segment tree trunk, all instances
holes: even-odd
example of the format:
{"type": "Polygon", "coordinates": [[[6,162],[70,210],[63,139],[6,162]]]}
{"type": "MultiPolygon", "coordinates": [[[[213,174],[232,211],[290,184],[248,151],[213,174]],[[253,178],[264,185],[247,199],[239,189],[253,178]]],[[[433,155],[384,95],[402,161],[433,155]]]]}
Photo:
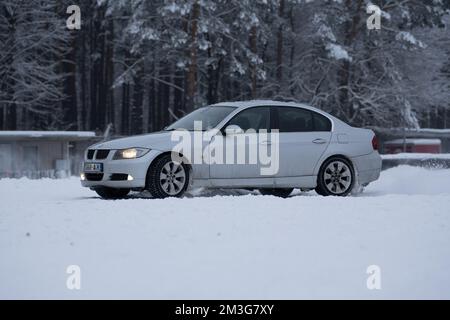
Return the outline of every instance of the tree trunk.
{"type": "MultiPolygon", "coordinates": [[[[250,60],[251,86],[251,95],[252,99],[256,99],[257,95],[257,66],[255,62],[251,61],[250,60]]],[[[250,32],[249,42],[250,48],[252,53],[256,55],[257,53],[257,26],[252,26],[250,32]]]]}
{"type": "MultiPolygon", "coordinates": [[[[289,80],[292,80],[294,77],[294,66],[295,62],[296,46],[296,40],[295,36],[296,32],[296,28],[293,9],[291,8],[289,15],[290,25],[292,37],[291,42],[290,58],[289,67],[289,80]]],[[[293,97],[295,94],[295,90],[294,86],[291,86],[291,91],[290,93],[293,97]]]]}
{"type": "MultiPolygon", "coordinates": [[[[339,99],[339,104],[342,110],[347,121],[351,121],[353,117],[354,112],[351,99],[350,91],[349,91],[351,71],[351,63],[347,60],[342,61],[341,69],[338,75],[338,83],[341,88],[338,95],[339,99]]],[[[361,13],[364,0],[358,0],[354,7],[354,0],[346,0],[346,5],[348,12],[352,12],[353,16],[351,21],[347,22],[345,25],[345,44],[347,47],[351,46],[358,34],[359,30],[359,25],[361,21],[361,13]]]]}
{"type": "Polygon", "coordinates": [[[142,102],[142,133],[148,133],[149,131],[149,123],[150,103],[150,94],[151,96],[150,87],[150,81],[149,77],[144,77],[143,97],[142,102]]]}
{"type": "Polygon", "coordinates": [[[186,108],[186,112],[191,112],[194,108],[196,102],[197,88],[197,73],[198,69],[197,60],[198,51],[197,53],[198,39],[198,20],[200,16],[200,9],[199,0],[195,0],[192,10],[191,19],[190,37],[191,41],[189,53],[190,62],[189,65],[187,77],[187,85],[186,108]]]}
{"type": "Polygon", "coordinates": [[[284,46],[283,40],[284,32],[284,22],[285,0],[280,0],[279,9],[279,17],[280,23],[278,31],[277,39],[277,43],[276,66],[276,76],[278,83],[279,87],[280,86],[282,85],[283,75],[283,58],[284,50],[283,46],[284,46]]]}
{"type": "Polygon", "coordinates": [[[108,22],[108,29],[106,33],[106,47],[105,72],[105,83],[104,87],[106,100],[105,111],[105,125],[107,125],[114,122],[114,109],[115,104],[113,84],[114,80],[114,65],[113,61],[114,57],[114,22],[111,18],[108,22]]]}

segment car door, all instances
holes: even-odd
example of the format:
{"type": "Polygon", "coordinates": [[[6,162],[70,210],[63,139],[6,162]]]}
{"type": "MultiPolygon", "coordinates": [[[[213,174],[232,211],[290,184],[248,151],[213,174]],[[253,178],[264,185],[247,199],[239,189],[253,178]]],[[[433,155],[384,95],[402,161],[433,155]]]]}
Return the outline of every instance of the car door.
{"type": "Polygon", "coordinates": [[[311,176],[314,174],[314,170],[321,157],[326,150],[331,140],[332,122],[324,116],[310,110],[296,107],[274,107],[276,111],[275,114],[275,127],[279,129],[280,135],[279,134],[280,169],[277,178],[281,178],[311,176]]]}
{"type": "Polygon", "coordinates": [[[260,145],[267,146],[268,140],[268,135],[264,136],[262,140],[258,134],[262,130],[269,131],[271,118],[271,107],[253,107],[242,111],[232,118],[224,127],[221,134],[216,135],[213,139],[218,139],[221,141],[212,141],[216,146],[222,145],[224,163],[220,164],[216,163],[210,163],[210,175],[214,185],[234,186],[265,185],[273,183],[273,177],[267,177],[262,175],[261,165],[259,159],[255,162],[250,160],[250,152],[256,152],[257,156],[260,145]],[[244,132],[243,134],[229,135],[225,134],[225,129],[231,125],[240,127],[244,132]],[[245,150],[245,160],[242,164],[242,154],[238,156],[238,150],[245,150]],[[249,130],[253,131],[252,134],[249,130]]]}

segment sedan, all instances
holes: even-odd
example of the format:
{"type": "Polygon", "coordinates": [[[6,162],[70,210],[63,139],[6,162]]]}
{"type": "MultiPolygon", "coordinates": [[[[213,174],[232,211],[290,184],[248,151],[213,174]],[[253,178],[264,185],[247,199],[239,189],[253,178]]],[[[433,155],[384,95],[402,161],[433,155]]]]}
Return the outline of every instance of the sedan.
{"type": "Polygon", "coordinates": [[[271,101],[248,101],[224,103],[199,108],[160,132],[108,141],[91,146],[86,152],[82,169],[81,180],[83,186],[91,189],[104,199],[118,199],[126,197],[131,191],[148,191],[153,198],[182,197],[188,189],[197,187],[212,188],[233,188],[258,190],[264,195],[270,195],[287,198],[296,187],[303,190],[314,190],[321,196],[347,196],[363,188],[379,178],[382,162],[378,150],[378,141],[373,131],[367,129],[355,128],[321,110],[302,104],[271,101]]]}

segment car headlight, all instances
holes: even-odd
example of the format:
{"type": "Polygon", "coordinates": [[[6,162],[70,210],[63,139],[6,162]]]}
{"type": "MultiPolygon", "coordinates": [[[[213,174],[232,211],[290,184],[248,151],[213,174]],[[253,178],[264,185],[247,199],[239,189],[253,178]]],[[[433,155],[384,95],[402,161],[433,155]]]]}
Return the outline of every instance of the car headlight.
{"type": "Polygon", "coordinates": [[[128,148],[130,149],[117,150],[115,154],[113,159],[115,160],[119,160],[136,159],[142,157],[147,154],[150,150],[151,149],[141,148],[128,148]]]}

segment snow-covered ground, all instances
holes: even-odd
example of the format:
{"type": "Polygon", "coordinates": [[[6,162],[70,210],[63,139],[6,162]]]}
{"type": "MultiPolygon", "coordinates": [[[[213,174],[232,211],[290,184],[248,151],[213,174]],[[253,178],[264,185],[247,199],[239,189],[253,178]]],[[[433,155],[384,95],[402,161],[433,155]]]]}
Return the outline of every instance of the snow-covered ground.
{"type": "Polygon", "coordinates": [[[381,179],[369,187],[363,195],[346,198],[322,198],[312,192],[283,199],[247,194],[220,192],[221,196],[212,196],[211,192],[195,191],[195,198],[156,200],[137,198],[118,201],[103,201],[88,190],[82,189],[76,179],[62,180],[0,180],[0,298],[158,298],[240,299],[357,298],[368,299],[391,298],[450,298],[450,170],[432,171],[420,168],[400,167],[383,172],[381,179]],[[73,291],[66,289],[66,267],[77,264],[81,269],[81,290],[73,291]],[[367,267],[375,264],[381,268],[381,290],[369,291],[366,286],[367,267]]]}

